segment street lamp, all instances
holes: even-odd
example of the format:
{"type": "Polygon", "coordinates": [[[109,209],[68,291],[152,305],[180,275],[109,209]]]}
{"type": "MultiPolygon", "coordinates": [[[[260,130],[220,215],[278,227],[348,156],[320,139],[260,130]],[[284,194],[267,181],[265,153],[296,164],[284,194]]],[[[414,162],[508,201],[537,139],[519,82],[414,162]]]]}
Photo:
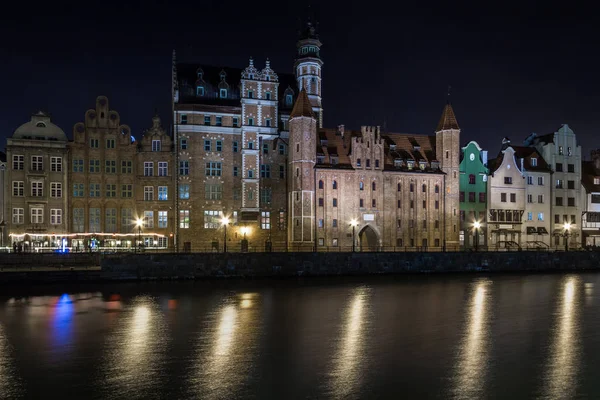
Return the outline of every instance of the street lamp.
{"type": "Polygon", "coordinates": [[[356,219],[352,219],[350,223],[350,224],[352,227],[352,252],[355,252],[355,242],[356,244],[355,237],[355,230],[358,225],[358,221],[356,219]]]}
{"type": "Polygon", "coordinates": [[[475,251],[479,250],[478,249],[479,233],[478,232],[481,226],[480,222],[479,221],[475,221],[473,225],[475,230],[475,251]]]}
{"type": "Polygon", "coordinates": [[[141,241],[141,229],[143,224],[143,220],[139,218],[136,221],[136,225],[138,228],[138,246],[136,246],[136,250],[139,252],[140,251],[141,241]]]}
{"type": "Polygon", "coordinates": [[[568,239],[571,227],[571,224],[567,222],[565,222],[563,226],[565,231],[564,230],[565,244],[565,252],[569,251],[568,250],[568,239]]]}
{"type": "Polygon", "coordinates": [[[228,252],[227,251],[227,225],[228,225],[230,221],[229,218],[225,217],[224,216],[221,220],[221,222],[224,228],[224,253],[228,252]]]}

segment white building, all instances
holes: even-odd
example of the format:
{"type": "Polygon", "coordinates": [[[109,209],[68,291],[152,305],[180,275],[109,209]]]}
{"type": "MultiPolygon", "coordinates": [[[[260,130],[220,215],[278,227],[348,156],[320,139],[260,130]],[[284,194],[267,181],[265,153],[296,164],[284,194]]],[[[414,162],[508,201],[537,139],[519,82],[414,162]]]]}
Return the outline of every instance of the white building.
{"type": "Polygon", "coordinates": [[[600,150],[592,151],[592,161],[582,161],[582,178],[581,182],[583,189],[582,204],[584,208],[582,215],[582,233],[583,237],[582,246],[600,246],[600,150]]]}
{"type": "Polygon", "coordinates": [[[526,183],[525,177],[515,157],[515,150],[510,146],[510,142],[506,137],[503,141],[502,150],[498,157],[487,162],[490,173],[488,180],[488,221],[488,248],[493,249],[503,249],[516,250],[521,247],[522,235],[523,215],[525,211],[526,183]]]}
{"type": "Polygon", "coordinates": [[[553,223],[552,230],[554,249],[563,249],[566,239],[564,233],[564,224],[568,222],[571,226],[568,239],[570,247],[576,248],[581,246],[581,216],[583,211],[581,181],[581,148],[577,143],[575,134],[568,125],[564,123],[559,130],[553,133],[541,136],[532,133],[525,141],[525,146],[532,146],[536,148],[553,170],[551,194],[552,198],[551,209],[553,223]]]}
{"type": "Polygon", "coordinates": [[[6,154],[0,151],[0,188],[2,188],[0,191],[0,252],[7,244],[7,234],[6,221],[4,209],[4,205],[7,188],[5,183],[6,165],[6,154]]]}

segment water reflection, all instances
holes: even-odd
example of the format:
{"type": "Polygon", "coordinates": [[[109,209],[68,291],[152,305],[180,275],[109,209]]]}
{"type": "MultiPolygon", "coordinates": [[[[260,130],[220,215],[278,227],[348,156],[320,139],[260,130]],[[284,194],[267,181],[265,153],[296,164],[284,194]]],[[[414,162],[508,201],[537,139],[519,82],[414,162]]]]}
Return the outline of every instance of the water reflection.
{"type": "Polygon", "coordinates": [[[207,334],[203,331],[198,339],[196,368],[198,373],[191,380],[191,390],[196,398],[217,399],[234,398],[248,376],[256,357],[255,345],[259,331],[259,315],[256,306],[258,294],[247,293],[224,300],[226,302],[220,306],[208,328],[213,331],[208,346],[204,343],[207,334]]]}
{"type": "Polygon", "coordinates": [[[334,361],[331,385],[332,394],[334,398],[345,398],[357,389],[361,383],[361,371],[365,369],[364,358],[365,326],[367,322],[365,315],[368,307],[369,289],[364,287],[360,287],[355,289],[344,315],[344,323],[341,340],[334,361]]]}
{"type": "Polygon", "coordinates": [[[120,395],[127,394],[135,394],[135,397],[150,393],[151,388],[159,385],[157,379],[161,369],[160,365],[168,343],[162,316],[154,299],[146,297],[139,297],[134,300],[131,310],[119,316],[120,320],[116,330],[107,343],[109,349],[105,364],[107,371],[105,375],[108,381],[107,390],[113,390],[120,395]]]}
{"type": "Polygon", "coordinates": [[[2,326],[0,323],[0,398],[15,398],[20,391],[18,380],[14,371],[11,358],[11,353],[9,345],[2,326]]]}
{"type": "Polygon", "coordinates": [[[557,317],[551,348],[551,353],[548,365],[548,369],[544,382],[545,398],[552,399],[559,399],[574,398],[579,368],[580,333],[579,328],[579,314],[577,294],[580,284],[578,276],[564,277],[562,295],[558,307],[557,317]]]}
{"type": "Polygon", "coordinates": [[[477,281],[473,286],[463,340],[460,347],[456,371],[454,378],[454,397],[460,399],[471,399],[481,397],[485,387],[485,380],[488,363],[489,343],[490,295],[490,288],[491,282],[486,279],[477,281]]]}
{"type": "Polygon", "coordinates": [[[51,315],[52,333],[53,341],[55,346],[66,346],[71,344],[73,331],[73,326],[74,306],[71,298],[68,294],[64,294],[57,299],[54,307],[50,308],[51,315]]]}

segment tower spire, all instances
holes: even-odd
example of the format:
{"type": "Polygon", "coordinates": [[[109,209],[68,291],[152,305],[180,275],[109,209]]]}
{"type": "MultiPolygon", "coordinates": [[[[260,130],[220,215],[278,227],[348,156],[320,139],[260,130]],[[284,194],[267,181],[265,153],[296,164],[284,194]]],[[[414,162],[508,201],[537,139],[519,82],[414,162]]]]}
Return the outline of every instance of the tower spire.
{"type": "Polygon", "coordinates": [[[447,97],[447,104],[450,104],[451,87],[450,84],[449,86],[448,84],[447,97]]]}

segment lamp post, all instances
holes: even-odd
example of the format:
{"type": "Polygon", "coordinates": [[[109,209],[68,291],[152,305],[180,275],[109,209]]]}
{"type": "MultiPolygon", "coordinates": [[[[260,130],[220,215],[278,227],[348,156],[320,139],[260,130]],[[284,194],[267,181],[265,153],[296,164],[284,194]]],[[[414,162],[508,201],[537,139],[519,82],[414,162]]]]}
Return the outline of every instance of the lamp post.
{"type": "Polygon", "coordinates": [[[228,252],[227,251],[227,226],[230,221],[229,218],[225,217],[224,216],[221,220],[221,222],[224,228],[224,253],[228,252]]]}
{"type": "Polygon", "coordinates": [[[568,239],[570,231],[571,225],[570,223],[566,222],[565,222],[563,226],[565,231],[564,230],[565,244],[565,252],[568,252],[568,239]]]}
{"type": "Polygon", "coordinates": [[[143,224],[143,220],[139,218],[136,221],[136,225],[138,228],[138,243],[136,247],[136,251],[138,252],[140,251],[141,241],[141,229],[143,224]]]}
{"type": "Polygon", "coordinates": [[[356,219],[352,219],[350,223],[350,224],[352,227],[352,252],[355,252],[355,243],[356,245],[355,236],[355,230],[358,224],[358,222],[356,219]]]}
{"type": "Polygon", "coordinates": [[[478,251],[478,240],[479,242],[478,236],[479,238],[479,233],[478,233],[481,226],[481,225],[479,221],[475,221],[473,225],[475,230],[475,251],[478,251]]]}

